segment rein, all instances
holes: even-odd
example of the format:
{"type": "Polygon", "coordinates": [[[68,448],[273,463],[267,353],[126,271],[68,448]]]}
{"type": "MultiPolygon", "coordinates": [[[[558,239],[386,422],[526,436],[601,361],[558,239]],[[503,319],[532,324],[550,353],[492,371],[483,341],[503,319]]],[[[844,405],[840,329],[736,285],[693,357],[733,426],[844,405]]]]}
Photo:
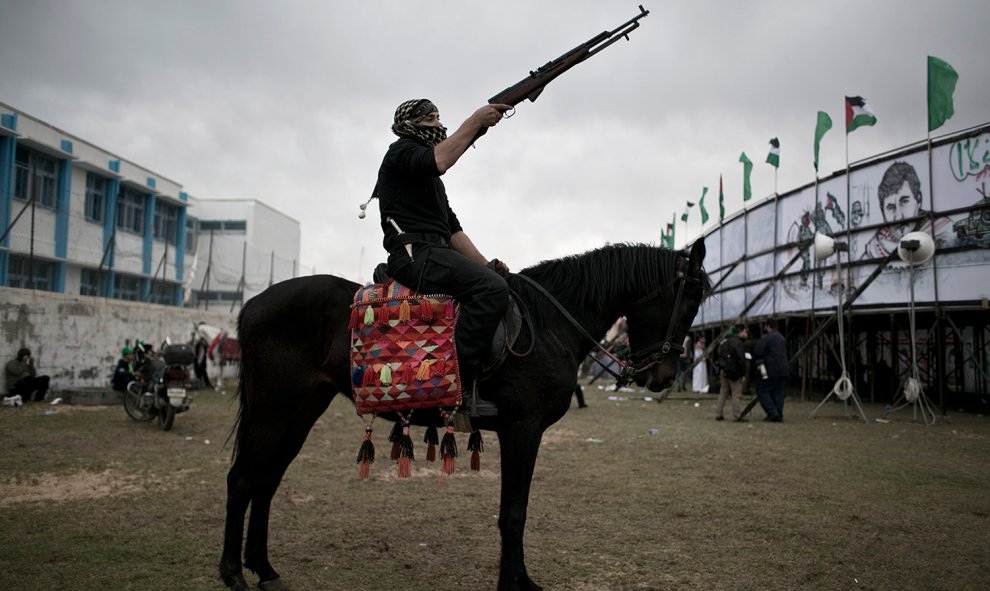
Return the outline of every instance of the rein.
{"type": "MultiPolygon", "coordinates": [[[[610,366],[589,353],[590,357],[617,380],[617,387],[621,387],[632,381],[633,376],[654,366],[661,362],[663,358],[671,352],[681,354],[684,350],[682,346],[671,342],[674,322],[668,322],[667,333],[663,342],[652,345],[643,350],[630,353],[631,363],[627,364],[616,357],[589,334],[586,330],[553,295],[537,282],[525,275],[517,274],[516,276],[527,282],[545,296],[572,325],[596,348],[621,368],[617,374],[610,366]]],[[[671,314],[675,314],[679,307],[685,285],[690,279],[679,269],[674,280],[633,303],[632,308],[634,309],[658,296],[675,282],[680,282],[671,314]]]]}

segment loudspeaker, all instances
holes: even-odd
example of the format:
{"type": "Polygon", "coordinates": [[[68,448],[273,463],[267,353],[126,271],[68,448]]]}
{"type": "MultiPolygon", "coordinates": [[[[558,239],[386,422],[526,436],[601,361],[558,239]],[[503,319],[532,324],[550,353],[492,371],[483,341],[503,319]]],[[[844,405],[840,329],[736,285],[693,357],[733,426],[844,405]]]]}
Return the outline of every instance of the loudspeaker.
{"type": "Polygon", "coordinates": [[[842,242],[837,242],[831,237],[821,233],[815,233],[813,249],[815,260],[820,261],[826,259],[837,251],[843,251],[848,250],[847,245],[842,242]]]}
{"type": "Polygon", "coordinates": [[[935,246],[931,235],[923,231],[907,233],[899,242],[898,251],[898,255],[902,261],[914,265],[919,265],[927,262],[931,259],[935,252],[935,246]]]}

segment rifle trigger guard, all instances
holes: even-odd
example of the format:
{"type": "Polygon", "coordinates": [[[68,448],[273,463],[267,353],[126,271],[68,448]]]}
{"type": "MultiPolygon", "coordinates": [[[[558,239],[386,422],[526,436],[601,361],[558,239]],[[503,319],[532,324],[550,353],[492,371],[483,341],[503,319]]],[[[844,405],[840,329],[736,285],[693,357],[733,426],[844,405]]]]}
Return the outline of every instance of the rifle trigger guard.
{"type": "Polygon", "coordinates": [[[507,119],[511,117],[515,114],[515,107],[511,106],[510,110],[504,111],[502,115],[503,119],[507,119]]]}

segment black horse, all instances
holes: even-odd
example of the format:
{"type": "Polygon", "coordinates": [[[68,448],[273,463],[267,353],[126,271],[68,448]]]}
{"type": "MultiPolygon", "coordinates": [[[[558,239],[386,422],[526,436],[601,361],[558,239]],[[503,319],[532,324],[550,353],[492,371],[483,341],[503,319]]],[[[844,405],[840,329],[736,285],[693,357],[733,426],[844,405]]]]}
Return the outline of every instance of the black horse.
{"type": "MultiPolygon", "coordinates": [[[[541,263],[520,272],[539,286],[512,274],[506,280],[531,317],[533,335],[520,335],[520,339],[536,339],[526,357],[509,357],[501,369],[479,385],[481,397],[497,404],[498,416],[471,419],[475,427],[497,432],[502,456],[499,526],[502,538],[498,591],[541,590],[528,576],[524,562],[523,539],[531,481],[543,432],[562,417],[570,406],[579,364],[618,317],[626,316],[632,354],[627,372],[637,385],[658,393],[671,385],[682,341],[711,285],[702,265],[705,255],[704,240],[697,240],[689,254],[646,245],[611,245],[580,255],[541,263]],[[571,319],[551,300],[550,295],[570,314],[571,319]]],[[[239,410],[232,466],[228,474],[225,537],[219,568],[222,580],[236,591],[248,591],[240,559],[246,511],[251,506],[243,564],[258,575],[262,590],[285,588],[267,556],[270,503],[287,468],[299,452],[313,425],[339,392],[353,399],[349,366],[349,306],[359,285],[334,276],[309,276],[274,285],[244,305],[239,318],[239,336],[242,348],[239,410]]],[[[415,423],[441,425],[439,413],[415,412],[415,423]]]]}

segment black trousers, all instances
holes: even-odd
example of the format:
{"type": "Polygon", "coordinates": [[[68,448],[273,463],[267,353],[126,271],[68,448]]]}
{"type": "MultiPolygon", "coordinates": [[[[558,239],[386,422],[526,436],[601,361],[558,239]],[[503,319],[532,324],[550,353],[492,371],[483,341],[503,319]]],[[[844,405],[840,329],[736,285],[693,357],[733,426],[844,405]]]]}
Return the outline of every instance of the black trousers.
{"type": "Polygon", "coordinates": [[[9,389],[11,395],[21,395],[24,401],[31,401],[33,396],[33,401],[43,401],[49,388],[49,376],[43,375],[41,376],[29,376],[21,378],[9,389]]]}
{"type": "Polygon", "coordinates": [[[413,261],[403,247],[393,250],[388,259],[388,274],[408,287],[424,294],[443,294],[453,296],[461,305],[459,317],[456,328],[456,345],[459,362],[463,370],[474,370],[486,355],[499,320],[504,316],[509,302],[508,286],[504,279],[494,271],[467,258],[449,247],[424,244],[413,244],[413,261]]]}

